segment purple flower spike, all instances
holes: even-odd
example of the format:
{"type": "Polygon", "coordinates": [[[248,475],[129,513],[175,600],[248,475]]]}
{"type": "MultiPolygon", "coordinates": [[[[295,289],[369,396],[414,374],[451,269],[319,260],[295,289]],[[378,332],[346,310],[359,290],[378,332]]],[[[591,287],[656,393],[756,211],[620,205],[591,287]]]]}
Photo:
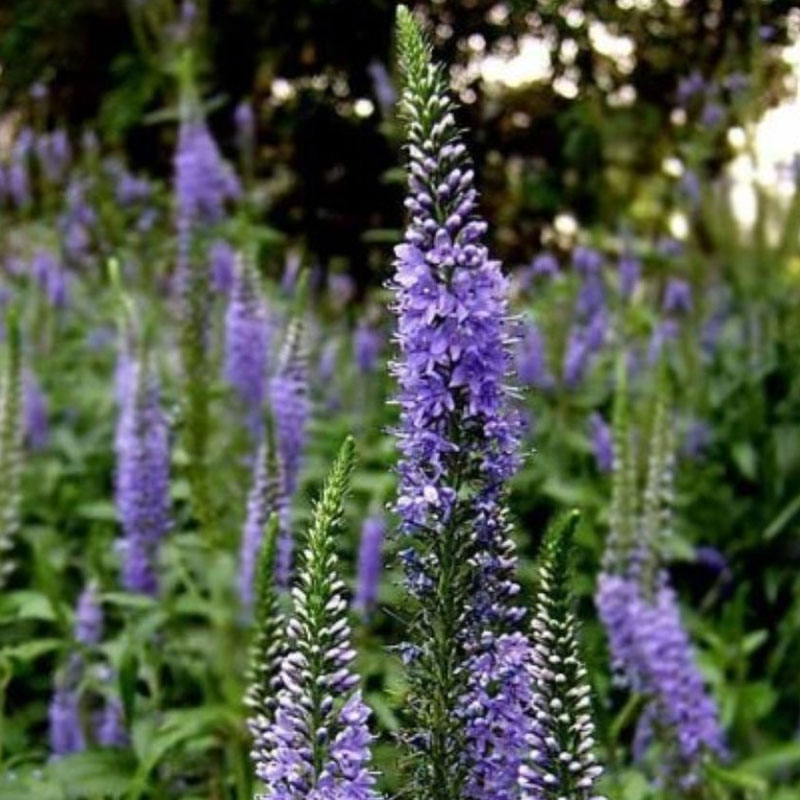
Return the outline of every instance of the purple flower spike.
{"type": "Polygon", "coordinates": [[[600,414],[595,412],[590,416],[589,425],[593,453],[598,470],[603,473],[607,473],[611,471],[613,463],[613,447],[611,430],[609,426],[600,414]]]}
{"type": "Polygon", "coordinates": [[[281,500],[277,461],[271,429],[267,425],[267,432],[260,446],[256,459],[253,472],[253,479],[247,501],[247,511],[240,549],[239,594],[242,607],[248,612],[252,609],[254,598],[256,569],[263,539],[265,526],[270,514],[280,511],[279,505],[281,500]]]}
{"type": "Polygon", "coordinates": [[[375,370],[380,354],[382,343],[382,338],[378,330],[363,321],[355,330],[353,341],[353,353],[356,364],[362,373],[369,374],[375,370]]]}
{"type": "Polygon", "coordinates": [[[216,240],[209,249],[209,257],[211,273],[211,282],[215,290],[221,294],[228,295],[233,288],[236,274],[235,264],[236,256],[233,247],[227,242],[223,240],[216,240]]]}
{"type": "Polygon", "coordinates": [[[377,605],[379,587],[382,571],[382,553],[383,543],[386,531],[386,522],[382,516],[371,516],[364,520],[361,532],[358,563],[357,587],[353,605],[355,609],[364,615],[371,613],[377,605]]]}
{"type": "Polygon", "coordinates": [[[545,390],[552,388],[554,384],[554,379],[548,368],[543,336],[537,325],[532,321],[527,321],[524,325],[522,335],[517,345],[516,359],[517,375],[522,384],[545,390]]]}
{"type": "Polygon", "coordinates": [[[553,277],[558,274],[559,268],[558,262],[555,256],[551,253],[547,252],[543,252],[536,256],[531,263],[531,272],[536,277],[553,277]]]}
{"type": "Polygon", "coordinates": [[[49,738],[50,748],[53,758],[57,758],[86,749],[86,742],[82,727],[79,703],[79,697],[77,691],[67,686],[57,686],[50,703],[49,712],[49,738]]]}
{"type": "Polygon", "coordinates": [[[29,370],[25,372],[23,388],[24,392],[25,436],[28,445],[34,450],[40,450],[47,446],[49,438],[49,425],[48,402],[35,375],[29,370]]]}
{"type": "Polygon", "coordinates": [[[103,625],[103,615],[98,594],[98,590],[96,582],[90,582],[84,589],[79,597],[76,609],[74,627],[75,640],[85,645],[95,645],[101,640],[103,625]]]}
{"type": "Polygon", "coordinates": [[[155,561],[159,544],[169,528],[169,447],[167,426],[159,404],[159,390],[157,381],[144,361],[128,367],[133,371],[126,387],[129,393],[124,397],[119,414],[116,438],[116,505],[123,532],[120,549],[123,560],[122,583],[127,590],[152,595],[157,594],[157,581],[155,573],[155,561]]]}
{"type": "Polygon", "coordinates": [[[225,377],[233,387],[248,413],[248,423],[253,427],[258,427],[265,388],[266,363],[269,346],[269,330],[265,305],[260,295],[252,266],[240,259],[238,263],[225,321],[225,377]]]}
{"type": "Polygon", "coordinates": [[[663,311],[668,314],[684,314],[690,312],[692,307],[692,293],[690,284],[686,281],[681,279],[673,278],[668,281],[664,294],[663,305],[663,311]]]}
{"type": "Polygon", "coordinates": [[[574,269],[580,274],[584,276],[588,276],[599,272],[602,265],[602,257],[599,252],[590,247],[582,246],[577,246],[573,252],[572,261],[574,269]]]}
{"type": "Polygon", "coordinates": [[[118,698],[112,697],[107,699],[96,721],[95,736],[98,745],[109,748],[123,748],[129,745],[129,736],[125,726],[123,705],[118,698]]]}
{"type": "Polygon", "coordinates": [[[619,260],[619,286],[621,296],[625,299],[629,299],[633,294],[638,283],[641,271],[641,263],[636,257],[628,253],[624,253],[619,260]]]}

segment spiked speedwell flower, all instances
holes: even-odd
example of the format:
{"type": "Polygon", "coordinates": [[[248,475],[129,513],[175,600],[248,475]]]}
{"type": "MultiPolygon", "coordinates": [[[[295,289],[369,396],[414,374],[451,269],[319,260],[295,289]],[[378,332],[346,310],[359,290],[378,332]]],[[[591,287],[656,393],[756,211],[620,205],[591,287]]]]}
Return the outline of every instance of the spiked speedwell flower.
{"type": "Polygon", "coordinates": [[[259,422],[264,393],[269,331],[264,302],[260,295],[253,266],[248,259],[240,258],[236,266],[234,281],[225,321],[225,376],[235,390],[247,412],[248,423],[255,429],[259,422]]]}
{"type": "Polygon", "coordinates": [[[124,399],[120,411],[116,443],[117,455],[116,490],[116,505],[124,536],[120,544],[123,559],[122,582],[127,590],[154,595],[157,590],[155,560],[159,543],[169,528],[169,451],[167,426],[159,404],[158,383],[146,357],[128,367],[132,370],[128,385],[134,392],[124,399]]]}
{"type": "Polygon", "coordinates": [[[294,312],[290,320],[276,372],[270,381],[270,398],[272,414],[275,422],[275,437],[281,472],[281,532],[276,570],[277,579],[281,586],[287,586],[290,580],[293,546],[291,523],[291,505],[297,486],[306,438],[306,429],[310,410],[309,397],[308,368],[303,315],[307,290],[308,274],[302,273],[298,283],[294,312]]]}
{"type": "Polygon", "coordinates": [[[594,735],[587,670],[582,662],[570,585],[570,556],[578,515],[574,511],[555,524],[546,538],[539,570],[539,583],[531,628],[532,654],[530,671],[533,684],[532,723],[529,759],[520,771],[521,800],[603,800],[594,793],[595,783],[602,771],[593,753],[594,735]]]}
{"type": "MultiPolygon", "coordinates": [[[[466,730],[461,717],[465,708],[475,720],[492,711],[475,709],[491,701],[467,680],[472,666],[485,665],[483,655],[499,656],[497,636],[518,613],[507,602],[517,591],[512,579],[514,560],[502,511],[504,484],[517,465],[518,421],[510,410],[506,379],[511,370],[510,326],[507,314],[507,286],[498,262],[490,259],[483,241],[488,226],[478,218],[474,174],[453,115],[454,105],[448,96],[444,69],[431,61],[431,47],[407,8],[398,8],[398,36],[405,87],[401,102],[409,153],[407,206],[410,216],[404,243],[396,248],[396,271],[393,283],[399,355],[392,368],[399,384],[400,422],[398,432],[400,486],[396,508],[410,545],[403,554],[408,590],[416,599],[410,655],[412,742],[418,755],[416,777],[419,794],[440,800],[462,798],[467,784],[474,797],[503,797],[503,793],[486,795],[476,776],[494,755],[484,739],[465,740],[480,727],[466,730]]],[[[505,742],[506,753],[516,750],[514,742],[505,742]]]]}
{"type": "Polygon", "coordinates": [[[240,550],[239,595],[242,606],[247,610],[252,607],[255,587],[254,580],[259,560],[259,554],[263,546],[264,526],[273,514],[277,523],[281,499],[278,464],[271,418],[269,418],[264,438],[259,448],[253,470],[253,478],[247,502],[247,512],[240,550]]]}
{"type": "Polygon", "coordinates": [[[636,474],[628,429],[624,381],[618,388],[615,428],[615,453],[611,527],[596,597],[599,614],[607,630],[613,665],[621,681],[643,695],[646,701],[637,738],[640,751],[656,733],[668,749],[662,761],[663,779],[676,793],[697,783],[701,767],[708,754],[724,755],[725,747],[715,705],[706,690],[692,654],[691,643],[681,621],[677,600],[663,565],[663,545],[669,529],[674,447],[671,422],[663,397],[658,397],[653,418],[646,485],[641,503],[636,496],[636,474]]]}
{"type": "Polygon", "coordinates": [[[342,524],[344,498],[349,485],[354,455],[353,441],[349,438],[342,447],[316,506],[303,553],[297,584],[293,590],[294,614],[286,628],[286,654],[281,660],[275,717],[266,734],[266,745],[257,755],[257,775],[265,784],[266,796],[272,800],[370,800],[377,797],[373,789],[374,779],[368,768],[370,735],[366,725],[368,712],[356,687],[358,679],[349,666],[356,654],[350,644],[343,584],[337,573],[335,537],[342,524]]]}

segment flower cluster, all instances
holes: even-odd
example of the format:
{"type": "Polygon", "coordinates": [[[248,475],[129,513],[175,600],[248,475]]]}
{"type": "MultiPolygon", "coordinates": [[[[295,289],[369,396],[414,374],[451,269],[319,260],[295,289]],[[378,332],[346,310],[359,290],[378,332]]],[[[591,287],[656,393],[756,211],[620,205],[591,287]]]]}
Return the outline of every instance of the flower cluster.
{"type": "MultiPolygon", "coordinates": [[[[400,485],[396,509],[409,545],[402,554],[408,589],[418,602],[412,625],[413,642],[404,649],[410,660],[414,730],[411,740],[419,757],[417,775],[420,791],[442,798],[462,797],[466,785],[476,798],[501,796],[483,782],[497,760],[521,750],[523,730],[511,723],[502,728],[513,740],[489,741],[484,734],[502,694],[497,681],[468,681],[494,664],[506,682],[515,685],[523,664],[506,658],[502,636],[509,623],[521,616],[509,603],[518,590],[513,579],[515,560],[503,511],[504,483],[515,471],[520,421],[511,410],[506,379],[512,368],[511,325],[507,310],[507,284],[498,262],[490,258],[484,241],[488,225],[477,217],[478,196],[442,68],[431,61],[431,48],[409,11],[398,8],[398,36],[405,82],[401,105],[408,143],[408,224],[404,243],[396,248],[396,272],[392,282],[399,354],[391,367],[399,386],[400,423],[396,433],[401,457],[398,466],[400,485]],[[461,721],[465,707],[472,722],[465,728],[461,721]],[[423,676],[438,675],[432,686],[423,676]]],[[[517,695],[507,698],[505,712],[520,721],[524,713],[517,695]]],[[[514,780],[500,791],[513,791],[514,780]]]]}
{"type": "Polygon", "coordinates": [[[374,610],[378,599],[378,589],[382,572],[382,554],[383,544],[386,532],[386,522],[382,515],[373,515],[364,520],[361,532],[358,561],[357,587],[354,599],[354,608],[365,615],[374,610]]]}
{"type": "Polygon", "coordinates": [[[290,578],[293,548],[291,516],[291,504],[297,487],[306,438],[306,431],[310,410],[308,368],[302,310],[304,302],[306,277],[302,275],[297,291],[298,295],[297,308],[290,321],[276,371],[270,380],[269,391],[271,409],[275,424],[276,445],[280,467],[280,478],[281,534],[276,572],[279,583],[287,587],[290,578]]]}
{"type": "Polygon", "coordinates": [[[116,438],[116,506],[123,533],[120,548],[123,560],[122,585],[130,591],[153,595],[157,592],[155,561],[159,544],[170,526],[169,502],[169,446],[167,425],[160,407],[158,381],[146,357],[127,361],[128,375],[119,380],[127,391],[120,406],[116,438]]]}
{"type": "Polygon", "coordinates": [[[696,784],[704,761],[710,755],[724,756],[724,739],[713,699],[709,696],[695,662],[689,637],[683,626],[676,597],[663,566],[664,543],[669,534],[674,444],[670,418],[662,395],[658,399],[653,416],[646,482],[642,499],[637,499],[636,478],[623,384],[619,386],[615,418],[615,451],[610,533],[596,595],[597,609],[607,632],[614,671],[620,683],[643,695],[646,701],[637,736],[637,751],[645,749],[655,731],[665,739],[667,753],[662,762],[663,780],[678,792],[696,784]]]}
{"type": "Polygon", "coordinates": [[[316,506],[303,553],[296,586],[293,591],[294,612],[286,627],[286,653],[281,660],[274,720],[265,733],[262,746],[255,753],[257,775],[265,784],[266,797],[275,800],[368,800],[377,797],[373,788],[374,778],[368,768],[371,737],[367,727],[368,711],[356,687],[358,679],[349,666],[356,654],[350,644],[343,584],[336,571],[335,537],[342,524],[343,502],[349,483],[354,457],[354,443],[349,438],[343,446],[316,506]]]}
{"type": "Polygon", "coordinates": [[[259,448],[253,469],[253,479],[248,497],[246,518],[241,543],[239,565],[239,597],[243,608],[248,610],[253,606],[256,570],[259,562],[259,553],[263,547],[264,527],[273,514],[277,521],[281,500],[281,490],[279,480],[279,469],[272,426],[268,423],[264,438],[259,448]]]}
{"type": "Polygon", "coordinates": [[[247,412],[248,423],[254,430],[258,428],[265,389],[265,377],[269,344],[269,330],[265,303],[261,296],[252,264],[240,257],[235,272],[233,285],[225,320],[225,376],[233,387],[247,412]]]}

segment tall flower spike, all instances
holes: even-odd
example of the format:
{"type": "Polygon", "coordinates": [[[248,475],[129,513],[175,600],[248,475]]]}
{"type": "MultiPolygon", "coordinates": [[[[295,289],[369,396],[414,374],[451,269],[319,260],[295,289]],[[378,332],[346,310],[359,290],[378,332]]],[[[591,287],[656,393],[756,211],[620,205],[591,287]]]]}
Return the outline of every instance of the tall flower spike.
{"type": "MultiPolygon", "coordinates": [[[[637,731],[636,749],[640,755],[654,737],[666,745],[661,760],[661,780],[678,797],[699,783],[703,764],[709,755],[724,756],[725,744],[715,705],[696,666],[689,637],[681,621],[679,605],[663,565],[664,540],[669,531],[674,459],[674,437],[668,407],[664,372],[660,372],[649,441],[647,476],[641,501],[636,496],[636,475],[628,437],[620,437],[620,460],[616,462],[610,531],[596,598],[600,615],[608,634],[613,666],[625,683],[645,697],[646,703],[637,731]]],[[[618,408],[625,409],[624,384],[618,384],[618,408]]]]}
{"type": "Polygon", "coordinates": [[[265,303],[260,294],[255,270],[250,258],[244,258],[240,256],[237,261],[234,281],[225,320],[225,377],[234,389],[247,413],[247,423],[255,430],[259,424],[265,386],[265,376],[269,343],[269,331],[265,303]]]}
{"type": "Polygon", "coordinates": [[[357,587],[353,605],[356,610],[366,617],[375,609],[378,601],[378,595],[382,570],[382,556],[383,544],[386,532],[386,521],[382,515],[375,514],[365,519],[361,531],[358,561],[357,587]]]}
{"type": "Polygon", "coordinates": [[[467,154],[453,115],[455,106],[448,95],[445,70],[431,61],[431,47],[410,12],[401,5],[397,16],[400,63],[406,81],[400,105],[408,144],[408,196],[405,203],[410,216],[404,243],[396,248],[396,272],[393,283],[399,354],[392,368],[399,385],[400,424],[397,431],[400,485],[396,509],[409,545],[402,554],[408,591],[412,595],[411,642],[405,649],[411,687],[410,710],[417,794],[437,800],[461,800],[466,789],[483,798],[478,775],[492,757],[477,736],[468,747],[465,713],[478,725],[492,711],[482,706],[488,700],[469,679],[470,671],[485,653],[494,664],[499,635],[517,612],[507,606],[508,566],[515,564],[503,512],[504,484],[517,467],[519,421],[511,411],[506,380],[512,369],[506,282],[498,262],[490,259],[483,241],[488,226],[477,217],[477,192],[467,154]]]}
{"type": "Polygon", "coordinates": [[[582,662],[571,589],[571,551],[579,514],[572,511],[555,524],[547,535],[539,568],[539,580],[531,628],[532,654],[530,670],[533,685],[532,714],[532,729],[529,737],[530,751],[528,762],[520,770],[521,800],[602,800],[595,793],[595,784],[602,771],[594,755],[594,726],[592,718],[590,692],[586,668],[582,662]]]}
{"type": "Polygon", "coordinates": [[[16,311],[12,308],[8,314],[7,330],[2,379],[0,387],[0,587],[2,587],[13,568],[10,552],[20,527],[21,481],[23,462],[23,442],[24,428],[21,398],[22,386],[21,346],[19,326],[16,311]]]}
{"type": "Polygon", "coordinates": [[[298,282],[293,313],[288,326],[277,370],[270,382],[270,402],[275,425],[276,444],[281,471],[281,532],[276,570],[279,585],[285,587],[289,585],[293,550],[291,506],[298,482],[300,469],[305,448],[306,430],[310,411],[308,365],[303,317],[308,289],[308,273],[302,272],[298,282]]]}
{"type": "Polygon", "coordinates": [[[169,528],[169,446],[167,425],[160,407],[158,382],[147,358],[142,356],[132,367],[133,371],[131,381],[134,391],[133,395],[125,398],[120,411],[116,441],[116,505],[123,532],[120,548],[122,556],[122,584],[130,591],[153,595],[157,592],[155,562],[159,544],[169,528]]]}
{"type": "Polygon", "coordinates": [[[181,99],[181,120],[174,162],[175,216],[177,236],[176,280],[180,304],[180,346],[183,371],[185,402],[185,439],[189,459],[188,472],[193,510],[202,525],[209,526],[212,515],[207,459],[207,445],[210,427],[210,397],[208,385],[208,326],[210,299],[210,278],[203,238],[223,219],[226,202],[240,196],[240,186],[230,166],[224,161],[210,132],[199,114],[190,76],[186,77],[181,99]]]}
{"type": "Polygon", "coordinates": [[[250,649],[247,679],[248,683],[244,703],[249,712],[248,723],[254,742],[252,757],[256,767],[269,757],[268,738],[269,727],[274,720],[275,702],[281,658],[284,653],[284,618],[280,611],[274,576],[277,547],[278,527],[278,517],[273,513],[267,523],[258,557],[252,642],[250,649]]]}
{"type": "Polygon", "coordinates": [[[265,435],[257,454],[253,472],[253,480],[247,502],[247,512],[240,551],[239,596],[243,609],[248,610],[252,607],[254,596],[254,579],[257,575],[257,570],[264,532],[264,527],[271,515],[275,515],[276,521],[281,508],[281,492],[278,462],[276,451],[272,419],[268,415],[265,435]]]}
{"type": "Polygon", "coordinates": [[[267,798],[278,800],[368,800],[378,797],[373,789],[374,779],[368,768],[370,736],[367,726],[368,711],[356,687],[358,680],[350,666],[355,654],[350,644],[343,584],[337,573],[336,537],[342,526],[344,498],[349,486],[354,457],[354,442],[349,438],[342,447],[314,510],[312,523],[307,536],[297,583],[293,591],[294,614],[286,628],[287,654],[282,658],[274,723],[269,728],[264,755],[258,759],[256,774],[264,782],[267,798]]]}

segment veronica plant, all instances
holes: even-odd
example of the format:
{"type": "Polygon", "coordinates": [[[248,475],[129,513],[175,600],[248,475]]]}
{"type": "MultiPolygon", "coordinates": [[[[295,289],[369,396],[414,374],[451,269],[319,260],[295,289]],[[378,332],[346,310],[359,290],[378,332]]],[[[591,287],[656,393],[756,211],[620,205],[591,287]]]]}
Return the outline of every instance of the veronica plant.
{"type": "Polygon", "coordinates": [[[255,268],[250,258],[240,257],[237,263],[225,321],[225,376],[235,391],[246,413],[247,424],[254,430],[258,429],[265,388],[265,380],[269,342],[269,330],[264,300],[260,294],[255,268]]]}
{"type": "Polygon", "coordinates": [[[272,519],[277,524],[281,498],[280,475],[273,426],[268,415],[265,435],[258,451],[253,469],[253,478],[247,502],[247,510],[240,550],[239,592],[240,602],[245,610],[252,608],[255,588],[258,597],[257,587],[253,585],[260,580],[259,555],[263,548],[264,527],[268,519],[272,519]]]}
{"type": "Polygon", "coordinates": [[[392,282],[399,354],[392,368],[399,385],[399,495],[395,506],[407,544],[402,553],[407,589],[413,599],[409,643],[402,649],[410,680],[409,710],[416,796],[444,800],[514,796],[517,769],[524,745],[524,711],[518,694],[511,689],[524,670],[518,643],[505,639],[523,614],[512,604],[518,588],[514,580],[515,557],[504,512],[504,484],[516,468],[519,422],[510,409],[506,379],[512,368],[506,282],[498,262],[490,259],[484,243],[487,224],[478,218],[474,175],[456,122],[443,68],[432,62],[431,47],[407,8],[398,8],[398,40],[405,85],[401,101],[409,158],[407,207],[410,217],[404,243],[396,248],[396,272],[392,282]],[[497,702],[504,686],[510,687],[506,701],[497,702]]]}
{"type": "Polygon", "coordinates": [[[3,366],[2,383],[0,387],[0,588],[4,584],[13,568],[11,553],[20,525],[21,490],[20,486],[23,464],[23,447],[24,425],[22,407],[22,372],[21,339],[16,311],[12,310],[8,315],[6,342],[3,366]]]}
{"type": "Polygon", "coordinates": [[[354,458],[354,443],[349,438],[342,447],[316,506],[302,555],[297,582],[293,590],[294,612],[286,627],[286,652],[281,661],[273,722],[264,734],[262,747],[256,751],[256,773],[265,784],[265,796],[273,800],[371,800],[377,796],[373,788],[374,778],[369,769],[371,735],[367,727],[368,711],[357,688],[358,679],[349,666],[356,655],[349,642],[350,637],[343,583],[337,574],[336,537],[342,525],[344,499],[349,486],[354,458]]]}
{"type": "MultiPolygon", "coordinates": [[[[704,686],[664,563],[664,544],[669,534],[674,460],[674,439],[663,379],[652,417],[646,477],[640,497],[625,398],[618,396],[615,429],[615,454],[611,528],[596,596],[599,613],[607,631],[613,662],[620,681],[643,696],[645,702],[636,737],[636,751],[641,755],[654,740],[662,746],[660,778],[675,796],[691,795],[700,784],[703,767],[709,757],[725,755],[725,745],[715,703],[704,686]]],[[[625,392],[624,385],[616,391],[625,392]]]]}
{"type": "Polygon", "coordinates": [[[566,515],[551,528],[545,540],[539,570],[537,594],[531,627],[532,656],[530,666],[532,685],[532,723],[529,739],[530,748],[527,761],[520,770],[521,800],[604,800],[595,794],[595,785],[602,770],[593,753],[595,742],[587,671],[581,656],[571,588],[571,549],[579,514],[573,512],[566,515]]]}
{"type": "Polygon", "coordinates": [[[291,505],[297,487],[306,439],[306,430],[310,413],[308,366],[304,314],[308,291],[308,274],[303,272],[298,280],[295,292],[294,308],[288,326],[276,371],[270,382],[270,405],[275,424],[275,437],[280,469],[280,510],[281,528],[276,573],[279,584],[284,587],[288,586],[291,572],[293,548],[291,505]]]}
{"type": "Polygon", "coordinates": [[[208,344],[209,340],[208,322],[211,297],[211,279],[207,261],[206,232],[219,224],[224,217],[226,202],[240,196],[240,186],[231,168],[224,160],[202,116],[194,82],[191,49],[187,48],[178,63],[181,83],[180,125],[174,163],[175,205],[175,223],[177,235],[176,277],[180,303],[180,343],[184,383],[184,423],[186,448],[189,459],[188,473],[194,513],[201,525],[209,526],[212,514],[208,480],[207,448],[210,429],[208,344]]]}

